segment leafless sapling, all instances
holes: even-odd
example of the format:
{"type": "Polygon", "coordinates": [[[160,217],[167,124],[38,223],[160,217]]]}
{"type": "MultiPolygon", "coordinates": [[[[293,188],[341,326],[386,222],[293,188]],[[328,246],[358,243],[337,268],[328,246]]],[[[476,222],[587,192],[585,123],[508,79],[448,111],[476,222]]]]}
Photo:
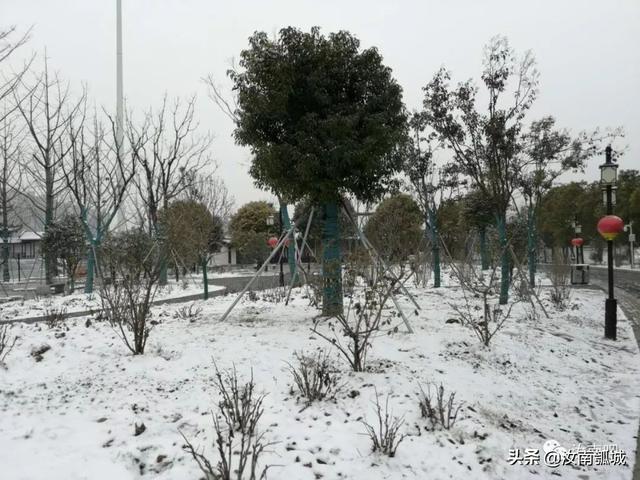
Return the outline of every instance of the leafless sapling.
{"type": "Polygon", "coordinates": [[[160,284],[166,284],[168,255],[159,218],[160,211],[167,208],[170,202],[188,189],[190,180],[194,178],[193,172],[199,170],[205,163],[210,163],[209,148],[212,142],[210,135],[201,135],[197,133],[198,123],[195,118],[195,96],[183,103],[178,99],[169,107],[166,95],[159,111],[149,111],[140,125],[136,125],[129,115],[127,122],[127,133],[133,160],[140,170],[134,182],[138,192],[138,197],[144,209],[144,214],[150,230],[160,241],[160,284]]]}
{"type": "Polygon", "coordinates": [[[396,417],[390,409],[389,404],[390,395],[387,395],[384,406],[381,404],[379,395],[376,389],[374,406],[375,406],[377,422],[372,425],[364,421],[362,422],[366,429],[366,433],[370,439],[372,444],[372,451],[384,454],[390,457],[394,457],[401,442],[405,439],[407,435],[401,433],[401,429],[404,423],[403,417],[396,417]]]}
{"type": "Polygon", "coordinates": [[[108,238],[103,247],[103,253],[99,259],[98,270],[103,276],[100,289],[103,313],[125,345],[135,355],[144,354],[147,341],[153,325],[150,321],[151,313],[151,306],[157,290],[159,278],[158,247],[157,243],[142,227],[134,230],[119,233],[108,238]],[[106,282],[102,272],[111,271],[110,281],[106,282]]]}
{"type": "MultiPolygon", "coordinates": [[[[49,73],[48,61],[45,55],[43,72],[35,77],[28,85],[23,81],[27,93],[21,98],[22,93],[16,89],[14,97],[17,107],[25,123],[28,137],[30,142],[22,167],[29,180],[29,188],[25,188],[21,192],[31,204],[34,213],[44,226],[45,233],[56,217],[56,212],[68,190],[61,171],[61,164],[72,148],[68,138],[68,128],[74,118],[80,116],[86,97],[84,89],[79,97],[73,98],[69,85],[63,82],[58,75],[49,73]]],[[[56,259],[45,252],[45,275],[47,283],[51,283],[56,269],[56,259]]]]}
{"type": "Polygon", "coordinates": [[[315,322],[312,331],[335,346],[342,355],[349,363],[353,371],[364,371],[369,351],[375,338],[382,334],[382,329],[392,323],[392,317],[384,311],[388,301],[397,285],[398,278],[385,275],[380,271],[372,279],[368,277],[366,270],[363,265],[356,265],[352,264],[347,266],[345,273],[345,287],[347,291],[351,290],[347,308],[341,313],[332,318],[325,319],[318,317],[315,322]],[[326,323],[330,333],[324,333],[321,326],[326,323]]]}

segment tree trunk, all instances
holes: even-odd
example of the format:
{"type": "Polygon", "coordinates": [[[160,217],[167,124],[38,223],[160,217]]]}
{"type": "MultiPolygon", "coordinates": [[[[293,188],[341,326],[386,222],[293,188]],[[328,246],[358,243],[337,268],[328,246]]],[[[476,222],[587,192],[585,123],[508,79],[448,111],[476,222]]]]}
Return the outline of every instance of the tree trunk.
{"type": "Polygon", "coordinates": [[[6,171],[3,175],[2,196],[2,226],[1,230],[3,243],[2,250],[2,277],[4,282],[10,282],[9,255],[9,234],[8,213],[8,209],[7,186],[6,171]]]}
{"type": "MultiPolygon", "coordinates": [[[[289,245],[287,249],[287,254],[290,273],[293,277],[296,273],[295,250],[293,242],[295,242],[295,237],[293,231],[289,238],[289,245]]],[[[281,202],[280,205],[280,216],[282,220],[282,228],[285,230],[289,230],[291,227],[291,223],[287,209],[287,205],[281,202]]]]}
{"type": "Polygon", "coordinates": [[[3,237],[2,256],[2,261],[3,265],[2,268],[3,272],[2,273],[2,277],[4,282],[9,282],[10,278],[9,261],[10,261],[9,248],[8,236],[3,237]]]}
{"type": "Polygon", "coordinates": [[[156,223],[155,229],[156,235],[156,240],[158,244],[159,252],[159,286],[166,286],[168,283],[168,261],[167,242],[167,238],[165,233],[164,228],[156,223]]]}
{"type": "Polygon", "coordinates": [[[506,218],[506,214],[501,214],[497,219],[497,226],[498,230],[501,255],[501,273],[499,304],[503,305],[508,304],[509,287],[510,283],[509,279],[510,275],[509,260],[509,253],[507,247],[506,218]]]}
{"type": "Polygon", "coordinates": [[[207,262],[206,258],[202,258],[202,270],[203,282],[204,296],[204,300],[208,300],[209,296],[208,280],[207,269],[207,262]]]}
{"type": "MultiPolygon", "coordinates": [[[[45,222],[44,227],[45,235],[54,219],[54,179],[52,169],[52,167],[48,166],[45,169],[45,222]]],[[[54,274],[56,267],[56,259],[52,252],[44,251],[45,280],[46,284],[51,284],[53,281],[54,274]]]]}
{"type": "Polygon", "coordinates": [[[486,270],[490,268],[489,261],[487,246],[487,230],[486,226],[482,226],[479,228],[480,246],[481,266],[482,270],[486,270]]]}
{"type": "Polygon", "coordinates": [[[324,222],[322,233],[323,253],[323,263],[322,267],[323,279],[323,315],[330,316],[335,316],[343,312],[342,271],[341,260],[339,227],[338,214],[339,209],[336,202],[332,202],[323,204],[324,222]]]}
{"type": "Polygon", "coordinates": [[[440,259],[439,238],[437,226],[437,220],[435,211],[433,208],[429,208],[429,217],[431,229],[432,244],[433,266],[434,288],[440,287],[441,282],[440,263],[440,259]]]}
{"type": "Polygon", "coordinates": [[[535,280],[536,272],[536,253],[535,249],[536,243],[535,218],[535,213],[531,206],[528,210],[527,241],[528,247],[528,260],[529,282],[532,287],[536,284],[535,280]]]}
{"type": "Polygon", "coordinates": [[[68,282],[68,294],[70,295],[74,293],[75,289],[75,274],[77,270],[77,262],[72,270],[71,265],[67,266],[68,282]]]}
{"type": "Polygon", "coordinates": [[[87,254],[87,263],[85,284],[84,293],[89,294],[93,293],[94,285],[95,257],[95,253],[94,248],[95,242],[90,238],[87,254]]]}
{"type": "Polygon", "coordinates": [[[168,271],[167,258],[165,249],[164,242],[161,242],[160,247],[160,260],[159,258],[160,264],[159,283],[162,287],[168,284],[168,271]]]}

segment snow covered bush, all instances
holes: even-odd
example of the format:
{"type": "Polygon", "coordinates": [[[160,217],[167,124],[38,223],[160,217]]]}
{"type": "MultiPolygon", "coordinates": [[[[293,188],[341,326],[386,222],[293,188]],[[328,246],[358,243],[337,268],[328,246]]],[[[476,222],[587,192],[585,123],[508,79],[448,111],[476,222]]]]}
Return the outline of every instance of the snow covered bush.
{"type": "Polygon", "coordinates": [[[295,353],[295,357],[296,361],[295,365],[289,364],[289,369],[293,378],[296,387],[300,394],[305,397],[308,404],[317,400],[322,400],[334,397],[339,388],[339,380],[338,373],[329,357],[329,353],[324,350],[320,350],[314,355],[309,355],[302,353],[295,353]]]}
{"type": "Polygon", "coordinates": [[[0,367],[5,366],[5,361],[7,357],[16,344],[18,337],[10,335],[10,329],[9,325],[0,325],[0,367]]]}
{"type": "Polygon", "coordinates": [[[280,303],[285,301],[287,288],[285,287],[279,287],[263,291],[262,299],[263,301],[273,303],[280,303]]]}
{"type": "Polygon", "coordinates": [[[392,316],[382,315],[386,305],[397,283],[396,279],[389,278],[379,273],[368,279],[360,268],[351,265],[347,267],[344,283],[345,289],[348,293],[349,298],[348,307],[331,319],[316,318],[312,331],[335,346],[342,355],[349,363],[353,371],[359,372],[365,369],[367,356],[373,341],[383,327],[391,324],[392,316]],[[321,323],[326,323],[331,334],[323,333],[320,329],[321,323]],[[346,342],[340,339],[346,337],[346,342]]]}
{"type": "Polygon", "coordinates": [[[315,307],[321,307],[323,292],[323,281],[321,275],[314,272],[312,272],[307,276],[306,281],[308,287],[309,305],[315,307]]]}
{"type": "Polygon", "coordinates": [[[455,423],[462,405],[461,403],[455,401],[456,392],[452,392],[446,397],[443,385],[428,384],[426,392],[419,384],[420,393],[418,395],[421,417],[429,420],[431,425],[431,430],[442,429],[449,430],[455,423]],[[433,386],[435,393],[435,398],[431,391],[433,386]]]}
{"type": "Polygon", "coordinates": [[[497,269],[497,261],[489,275],[485,275],[482,271],[478,272],[477,267],[468,261],[458,265],[451,261],[451,269],[459,282],[463,296],[463,302],[450,304],[454,311],[459,315],[461,323],[472,330],[478,339],[484,346],[489,347],[491,340],[509,318],[515,302],[503,306],[498,303],[496,298],[496,292],[498,288],[497,269]]]}
{"type": "Polygon", "coordinates": [[[185,305],[177,309],[175,315],[177,319],[183,320],[187,320],[192,323],[196,321],[197,318],[201,315],[202,311],[202,307],[199,307],[194,303],[185,305]]]}
{"type": "Polygon", "coordinates": [[[555,251],[554,260],[551,266],[549,277],[552,285],[550,293],[550,300],[557,309],[561,311],[565,310],[569,304],[571,295],[570,282],[570,268],[565,258],[561,258],[561,251],[555,251]]]}
{"type": "Polygon", "coordinates": [[[203,453],[198,451],[186,437],[182,435],[186,443],[184,448],[194,459],[207,480],[265,480],[268,466],[260,468],[259,463],[260,456],[269,445],[263,442],[263,434],[258,434],[257,425],[264,411],[262,405],[265,395],[257,394],[252,372],[249,382],[241,385],[235,367],[231,371],[221,372],[216,368],[216,387],[221,398],[218,404],[218,411],[213,417],[215,436],[215,446],[219,457],[215,465],[203,453]]]}
{"type": "Polygon", "coordinates": [[[406,436],[406,434],[401,434],[400,430],[404,422],[403,418],[394,417],[389,408],[389,395],[387,395],[383,410],[377,390],[376,392],[375,406],[376,410],[377,422],[373,425],[363,421],[366,431],[372,443],[372,451],[381,453],[390,457],[394,457],[400,444],[406,436]]]}
{"type": "Polygon", "coordinates": [[[246,383],[240,384],[235,366],[231,370],[225,371],[220,371],[216,366],[216,387],[221,398],[218,404],[219,410],[225,421],[234,431],[243,432],[251,434],[255,434],[257,424],[263,412],[262,403],[266,395],[257,393],[252,370],[250,380],[246,383]]]}
{"type": "Polygon", "coordinates": [[[155,295],[160,277],[159,249],[156,240],[142,229],[124,232],[110,238],[102,248],[100,272],[109,269],[113,279],[109,282],[102,281],[100,291],[103,313],[125,345],[134,355],[143,354],[151,329],[150,319],[152,302],[155,295]]]}
{"type": "Polygon", "coordinates": [[[67,309],[64,307],[57,308],[49,305],[45,309],[45,322],[50,329],[56,328],[62,324],[68,317],[67,313],[67,309]]]}

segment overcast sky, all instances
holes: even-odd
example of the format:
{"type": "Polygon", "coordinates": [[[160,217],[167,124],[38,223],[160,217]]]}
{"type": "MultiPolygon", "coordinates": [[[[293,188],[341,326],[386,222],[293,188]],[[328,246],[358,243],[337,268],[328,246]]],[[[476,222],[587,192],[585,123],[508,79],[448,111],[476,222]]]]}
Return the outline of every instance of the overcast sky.
{"type": "MultiPolygon", "coordinates": [[[[231,122],[209,99],[201,78],[212,73],[224,89],[230,86],[224,75],[231,62],[247,44],[247,39],[256,29],[272,33],[290,24],[306,30],[317,24],[325,33],[346,28],[360,39],[363,47],[377,46],[404,90],[404,99],[409,109],[419,108],[422,98],[421,89],[441,65],[451,69],[454,81],[480,77],[482,47],[494,34],[506,35],[517,52],[533,49],[541,75],[540,95],[528,119],[550,114],[571,131],[622,125],[627,133],[628,154],[621,160],[621,168],[640,168],[640,0],[558,0],[550,1],[484,0],[450,1],[252,0],[123,0],[124,84],[127,105],[137,111],[158,105],[166,91],[170,96],[198,94],[197,112],[202,129],[214,134],[213,154],[220,166],[219,171],[239,205],[252,199],[271,199],[270,195],[255,189],[247,173],[250,160],[248,151],[233,144],[231,122]]],[[[27,50],[42,53],[46,45],[50,66],[77,87],[85,81],[92,99],[98,104],[115,111],[115,0],[0,0],[0,16],[3,26],[14,25],[23,30],[33,25],[33,34],[27,50]]],[[[595,180],[602,159],[592,159],[583,179],[595,180]]]]}

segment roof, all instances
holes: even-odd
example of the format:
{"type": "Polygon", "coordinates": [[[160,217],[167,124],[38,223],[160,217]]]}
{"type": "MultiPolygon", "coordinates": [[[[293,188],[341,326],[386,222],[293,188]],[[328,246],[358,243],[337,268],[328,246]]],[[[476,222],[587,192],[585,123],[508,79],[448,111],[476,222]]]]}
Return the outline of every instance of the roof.
{"type": "Polygon", "coordinates": [[[26,231],[28,232],[23,232],[19,237],[20,241],[37,241],[41,240],[42,236],[43,236],[44,232],[40,232],[26,231]]]}

